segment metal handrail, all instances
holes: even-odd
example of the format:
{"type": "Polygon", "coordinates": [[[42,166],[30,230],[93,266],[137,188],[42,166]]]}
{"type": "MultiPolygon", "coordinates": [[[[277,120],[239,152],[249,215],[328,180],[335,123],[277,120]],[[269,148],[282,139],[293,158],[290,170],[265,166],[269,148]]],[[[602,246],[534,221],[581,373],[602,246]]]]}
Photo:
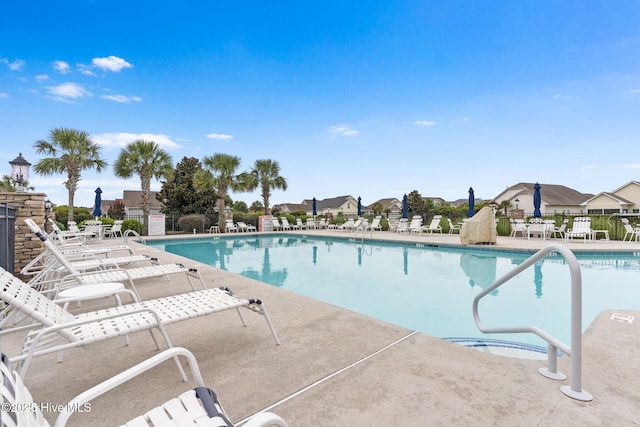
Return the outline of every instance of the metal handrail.
{"type": "Polygon", "coordinates": [[[354,242],[357,237],[359,231],[363,232],[362,233],[362,237],[361,238],[362,242],[364,242],[364,238],[367,230],[368,228],[368,221],[367,219],[363,219],[361,223],[356,227],[354,229],[354,242]]]}
{"type": "Polygon", "coordinates": [[[580,267],[576,257],[567,247],[557,244],[552,244],[543,248],[512,270],[497,280],[490,286],[481,291],[473,300],[473,312],[474,320],[479,330],[485,333],[533,333],[548,342],[547,363],[547,368],[540,368],[539,373],[546,377],[556,380],[565,380],[567,376],[557,371],[558,348],[571,357],[571,375],[570,386],[562,386],[561,390],[564,394],[577,400],[590,401],[594,398],[590,393],[581,388],[582,359],[582,283],[580,267]],[[480,320],[478,312],[478,306],[480,299],[489,294],[523,271],[551,253],[558,253],[564,257],[570,270],[571,280],[571,348],[546,332],[534,326],[503,327],[485,328],[480,320]]]}
{"type": "Polygon", "coordinates": [[[141,242],[141,243],[146,245],[146,242],[139,233],[132,229],[127,229],[123,234],[123,238],[125,246],[126,245],[128,240],[129,239],[127,239],[129,235],[135,235],[141,242]]]}

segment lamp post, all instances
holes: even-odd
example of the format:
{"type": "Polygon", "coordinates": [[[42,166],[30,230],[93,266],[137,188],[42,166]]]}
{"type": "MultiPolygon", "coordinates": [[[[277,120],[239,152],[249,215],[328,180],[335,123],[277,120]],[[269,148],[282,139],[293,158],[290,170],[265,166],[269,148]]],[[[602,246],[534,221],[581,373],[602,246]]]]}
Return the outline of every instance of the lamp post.
{"type": "Polygon", "coordinates": [[[516,210],[519,210],[518,203],[519,205],[519,200],[517,197],[515,200],[516,206],[516,210]]]}
{"type": "Polygon", "coordinates": [[[19,153],[19,156],[13,160],[9,162],[12,168],[11,177],[17,184],[16,191],[21,192],[25,192],[26,190],[22,184],[28,182],[29,176],[29,168],[32,164],[22,157],[22,153],[19,153]]]}
{"type": "Polygon", "coordinates": [[[44,221],[45,219],[44,230],[46,232],[48,232],[48,225],[49,213],[51,212],[53,204],[52,203],[49,199],[46,199],[44,203],[45,212],[45,216],[44,221]]]}

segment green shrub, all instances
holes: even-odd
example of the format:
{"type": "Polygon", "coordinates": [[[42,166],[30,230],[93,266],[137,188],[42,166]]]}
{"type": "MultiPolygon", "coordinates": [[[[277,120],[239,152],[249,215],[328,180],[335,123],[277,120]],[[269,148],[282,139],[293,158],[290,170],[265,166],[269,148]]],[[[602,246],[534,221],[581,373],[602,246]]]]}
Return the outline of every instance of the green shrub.
{"type": "Polygon", "coordinates": [[[178,220],[178,225],[180,229],[184,232],[190,232],[194,229],[201,232],[209,229],[211,224],[209,218],[205,217],[201,215],[185,215],[178,220]]]}
{"type": "Polygon", "coordinates": [[[142,225],[138,220],[134,219],[125,219],[123,222],[122,226],[122,230],[123,234],[126,230],[133,230],[140,234],[142,233],[142,225]]]}

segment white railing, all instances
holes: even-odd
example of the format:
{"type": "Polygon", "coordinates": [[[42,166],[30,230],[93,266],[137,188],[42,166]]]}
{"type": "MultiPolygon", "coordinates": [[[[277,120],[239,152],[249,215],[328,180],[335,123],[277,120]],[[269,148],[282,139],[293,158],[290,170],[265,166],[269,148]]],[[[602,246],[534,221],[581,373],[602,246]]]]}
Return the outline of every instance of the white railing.
{"type": "Polygon", "coordinates": [[[581,388],[582,358],[582,285],[580,266],[575,256],[567,247],[553,243],[543,248],[505,275],[497,280],[493,284],[482,291],[473,299],[473,314],[475,322],[480,331],[487,333],[533,333],[545,340],[548,344],[547,361],[547,368],[539,368],[539,373],[546,377],[556,380],[564,380],[568,377],[557,370],[558,348],[571,357],[571,375],[570,386],[562,386],[561,390],[564,394],[577,400],[590,401],[594,398],[590,393],[581,388]],[[564,257],[570,270],[571,280],[571,348],[546,332],[534,326],[505,327],[485,328],[481,323],[478,312],[478,306],[480,299],[492,292],[523,271],[551,253],[559,253],[564,257]]]}
{"type": "Polygon", "coordinates": [[[126,245],[128,241],[128,237],[129,235],[133,235],[137,237],[140,241],[142,244],[146,244],[146,242],[136,231],[132,229],[129,229],[125,231],[123,235],[124,244],[126,245]]]}
{"type": "Polygon", "coordinates": [[[358,238],[358,234],[360,234],[360,238],[362,242],[364,242],[364,238],[369,225],[367,219],[363,219],[360,224],[357,225],[359,226],[354,227],[354,241],[358,238]]]}

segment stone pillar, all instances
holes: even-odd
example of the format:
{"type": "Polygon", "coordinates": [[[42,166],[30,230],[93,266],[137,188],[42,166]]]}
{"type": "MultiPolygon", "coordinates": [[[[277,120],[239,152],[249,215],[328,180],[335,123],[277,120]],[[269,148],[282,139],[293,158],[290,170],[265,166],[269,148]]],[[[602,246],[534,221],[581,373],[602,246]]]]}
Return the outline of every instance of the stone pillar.
{"type": "Polygon", "coordinates": [[[15,261],[13,274],[24,280],[30,277],[23,277],[19,273],[22,268],[43,251],[43,246],[40,241],[30,230],[23,220],[26,218],[31,218],[44,230],[45,207],[46,193],[19,192],[0,192],[0,202],[5,203],[16,208],[15,235],[15,261]]]}

